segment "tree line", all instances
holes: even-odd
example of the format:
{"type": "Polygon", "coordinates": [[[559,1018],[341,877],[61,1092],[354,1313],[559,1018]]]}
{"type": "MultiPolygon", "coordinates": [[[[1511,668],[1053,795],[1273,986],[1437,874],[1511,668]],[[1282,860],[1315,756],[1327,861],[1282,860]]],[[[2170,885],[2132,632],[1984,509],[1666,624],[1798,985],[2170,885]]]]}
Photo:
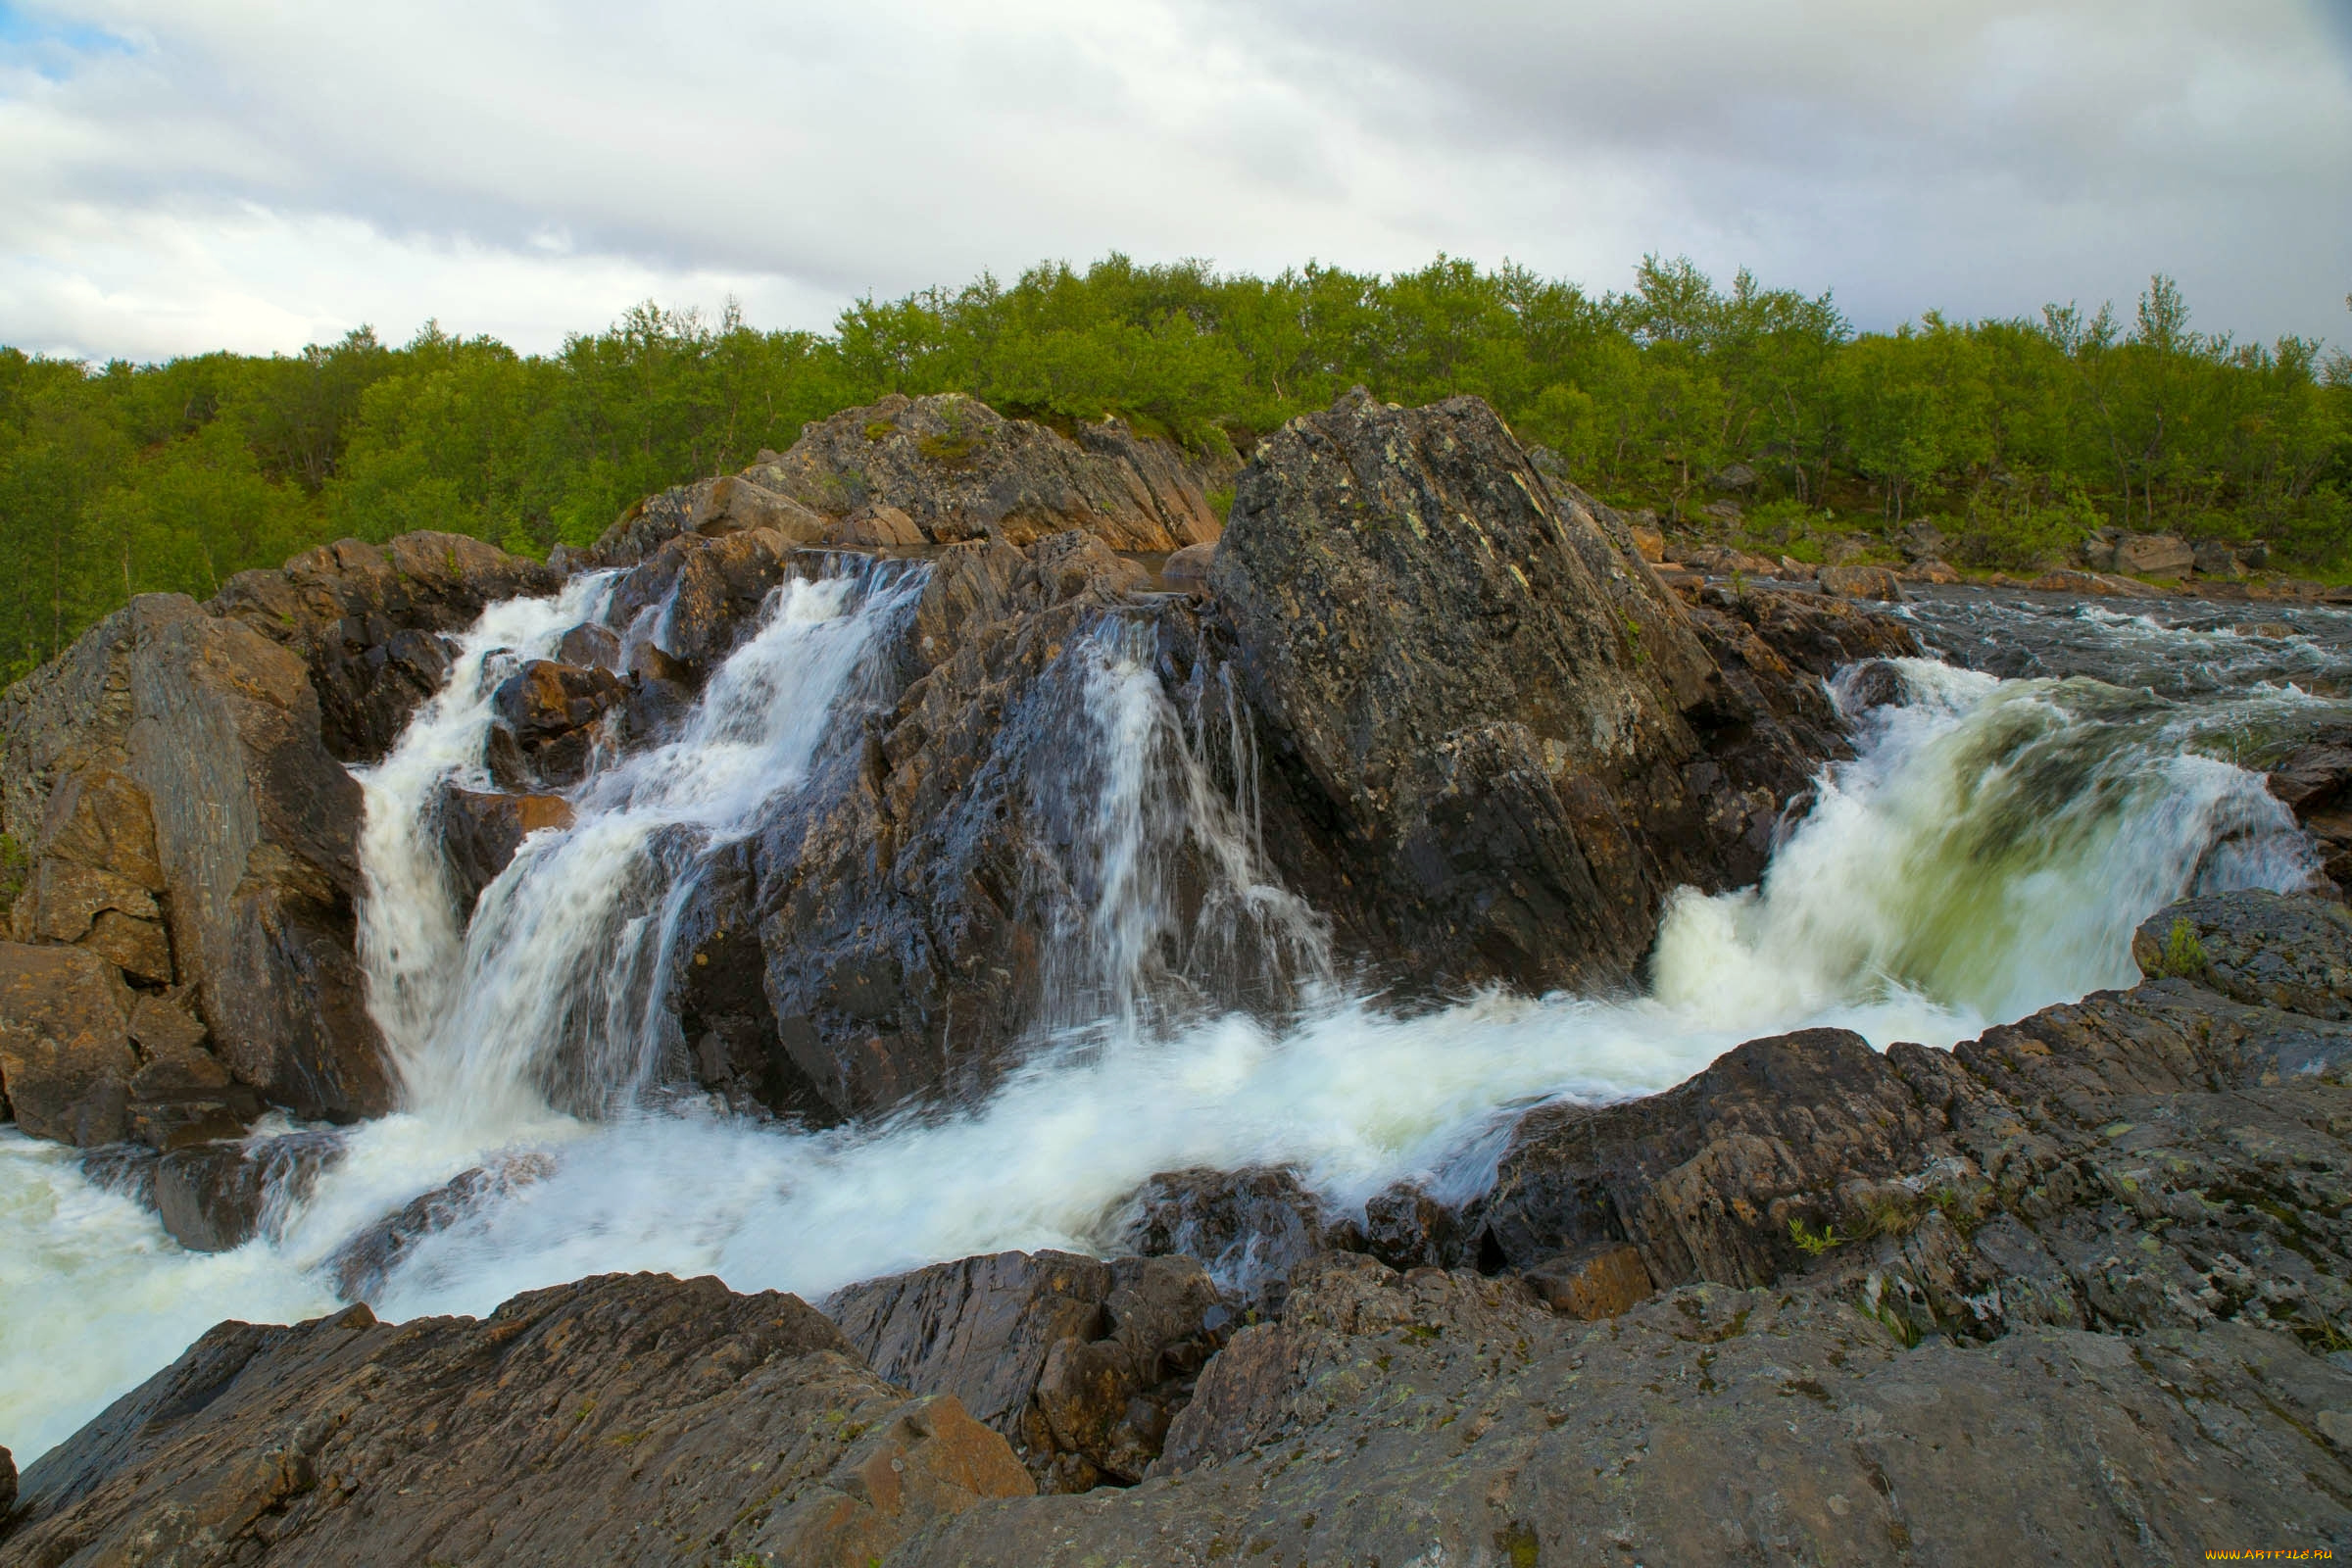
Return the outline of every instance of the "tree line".
{"type": "Polygon", "coordinates": [[[1858,332],[1830,297],[1763,287],[1744,270],[1723,287],[1686,260],[1645,259],[1631,290],[1597,295],[1510,264],[1490,270],[1451,257],[1392,276],[1312,265],[1270,278],[1110,257],[1081,270],[1062,265],[849,307],[829,334],[753,329],[732,307],[715,318],[648,304],[544,357],[428,324],[399,348],[366,328],[293,356],[208,354],[152,365],[92,365],[0,349],[0,546],[17,568],[0,585],[0,676],[18,677],[135,592],[213,593],[227,575],[336,537],[383,538],[421,527],[466,532],[527,552],[591,541],[638,496],[789,446],[804,422],[892,392],[960,391],[1063,428],[1111,414],[1200,452],[1239,447],[1358,383],[1398,404],[1475,392],[1607,500],[1658,512],[1666,525],[1811,555],[1841,533],[1880,543],[1907,521],[1934,519],[1968,564],[2020,567],[2054,559],[2101,524],[2270,543],[2275,560],[2323,574],[2352,569],[2352,359],[2302,336],[2260,345],[2195,330],[2178,286],[2158,275],[2130,315],[2051,305],[2036,318],[1956,321],[1933,312],[1890,332],[1858,332]]]}

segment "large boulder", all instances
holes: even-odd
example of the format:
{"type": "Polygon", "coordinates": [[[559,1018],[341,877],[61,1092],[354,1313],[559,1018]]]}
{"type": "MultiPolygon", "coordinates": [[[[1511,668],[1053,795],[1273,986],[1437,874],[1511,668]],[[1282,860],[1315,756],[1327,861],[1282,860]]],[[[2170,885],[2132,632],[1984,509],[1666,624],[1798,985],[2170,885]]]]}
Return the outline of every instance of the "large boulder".
{"type": "Polygon", "coordinates": [[[1375,950],[1416,980],[1458,984],[1496,980],[1533,990],[1625,984],[1650,942],[1663,895],[1677,883],[1721,886],[1753,813],[1710,814],[1701,737],[1689,718],[1720,690],[1718,671],[1683,612],[1624,537],[1612,537],[1590,508],[1559,499],[1489,407],[1469,397],[1404,412],[1356,392],[1270,436],[1243,475],[1209,579],[1218,612],[1231,623],[1249,695],[1270,735],[1268,763],[1318,806],[1375,950]]]}
{"type": "MultiPolygon", "coordinates": [[[[74,944],[146,988],[176,986],[210,1037],[210,1054],[247,1087],[305,1115],[349,1118],[388,1109],[392,1087],[353,952],[360,788],[323,745],[314,673],[298,656],[236,619],[210,615],[182,596],[142,596],[84,635],[67,655],[12,687],[0,701],[0,760],[6,760],[0,826],[28,850],[32,872],[11,917],[22,940],[74,944]]],[[[157,1103],[176,1100],[215,1137],[244,1106],[210,1062],[185,1055],[152,1075],[157,1103]]]]}
{"type": "Polygon", "coordinates": [[[385,1326],[363,1305],[290,1329],[224,1323],[22,1475],[19,1518],[0,1550],[5,1563],[249,1561],[625,1564],[653,1561],[771,1562],[861,1568],[923,1530],[987,1498],[1026,1495],[1034,1487],[1003,1438],[972,1420],[953,1397],[914,1398],[873,1375],[830,1322],[792,1296],[732,1296],[715,1281],[641,1275],[602,1277],[515,1298],[487,1319],[436,1318],[385,1326]]]}
{"type": "Polygon", "coordinates": [[[2196,559],[2195,548],[2178,536],[2163,534],[2126,534],[2116,543],[2115,569],[2128,573],[2155,576],[2181,576],[2193,569],[2196,559]]]}
{"type": "Polygon", "coordinates": [[[451,657],[443,636],[468,627],[489,604],[518,596],[553,594],[562,584],[559,572],[466,535],[416,531],[378,546],[348,539],[304,552],[279,568],[237,573],[206,608],[290,649],[303,660],[318,698],[321,739],[330,755],[344,762],[372,762],[389,749],[417,706],[439,689],[451,657]]]}
{"type": "Polygon", "coordinates": [[[170,892],[172,942],[183,981],[194,984],[216,1054],[262,1095],[306,1116],[349,1120],[389,1109],[393,1078],[369,1012],[354,947],[361,788],[320,742],[318,699],[303,661],[236,620],[181,613],[142,632],[131,671],[132,717],[126,742],[132,770],[154,808],[158,858],[170,892]]]}
{"type": "Polygon", "coordinates": [[[1166,443],[1139,438],[1118,419],[1077,425],[1073,439],[1027,420],[1006,418],[978,401],[956,393],[910,399],[896,393],[871,406],[851,409],[808,425],[788,453],[766,453],[743,473],[652,497],[613,525],[596,547],[598,558],[612,564],[634,564],[678,532],[696,528],[717,510],[744,514],[746,527],[780,527],[797,541],[862,545],[949,543],[989,538],[1018,547],[1072,528],[1088,532],[1118,550],[1164,552],[1214,539],[1219,529],[1193,464],[1166,443]],[[753,510],[736,497],[760,497],[753,510]]]}

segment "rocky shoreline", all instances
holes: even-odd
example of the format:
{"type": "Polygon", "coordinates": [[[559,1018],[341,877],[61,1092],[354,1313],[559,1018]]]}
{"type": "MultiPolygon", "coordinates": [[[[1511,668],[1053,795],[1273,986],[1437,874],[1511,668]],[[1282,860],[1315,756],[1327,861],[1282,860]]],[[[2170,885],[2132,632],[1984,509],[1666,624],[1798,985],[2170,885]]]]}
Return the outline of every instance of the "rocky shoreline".
{"type": "MultiPolygon", "coordinates": [[[[515,1298],[492,1316],[379,1323],[366,1303],[418,1241],[545,1174],[525,1156],[466,1172],[355,1236],[326,1263],[350,1308],[289,1329],[228,1323],[32,1465],[1,1507],[0,1563],[351,1561],[919,1563],[2174,1560],[2219,1544],[2352,1547],[2352,1303],[2344,1139],[2352,1130],[2352,918],[2328,896],[2228,893],[2163,910],[2134,942],[2143,981],[2000,1026],[1947,1053],[1821,1028],[1747,1042],[1671,1092],[1608,1105],[1541,1104],[1509,1124],[1490,1186],[1464,1201],[1402,1184],[1338,1215],[1286,1168],[1162,1171],[1119,1211],[1119,1256],[997,1252],[853,1286],[818,1303],[656,1275],[605,1276],[515,1298]]],[[[391,1109],[399,1076],[368,1008],[357,938],[359,783],[447,674],[457,633],[493,602],[612,571],[601,610],[498,686],[479,790],[444,787],[435,823],[461,919],[532,831],[568,826],[583,777],[668,738],[783,585],[848,576],[904,590],[905,612],[799,787],[698,865],[669,949],[663,1091],[810,1127],[979,1101],[1044,1028],[1110,994],[1069,952],[1094,888],[1065,741],[1103,638],[1171,697],[1173,739],[1215,799],[1247,803],[1247,852],[1178,834],[1159,864],[1177,916],[1152,935],[1148,972],[1178,1006],[1280,1017],[1303,983],[1359,972],[1404,1008],[1479,987],[1605,994],[1637,981],[1672,890],[1751,884],[1862,710],[1903,696],[1886,661],[1920,652],[1886,572],[1788,585],[1653,570],[1658,550],[1469,398],[1404,411],[1355,393],[1269,437],[1239,473],[1210,475],[1114,424],[1065,437],[956,398],[896,399],[811,425],[792,451],[633,508],[596,547],[542,566],[450,535],[335,546],[235,580],[212,603],[141,598],[0,700],[0,824],[30,856],[0,953],[0,1089],[21,1131],[80,1148],[90,1173],[146,1199],[186,1248],[233,1249],[341,1155],[332,1128],[391,1109]],[[287,1137],[247,1136],[271,1107],[316,1124],[287,1137]],[[1221,528],[1203,478],[1232,480],[1221,528]],[[1240,876],[1292,902],[1232,899],[1240,876]]],[[[2271,789],[2340,860],[2352,749],[2317,733],[2284,748],[2271,789]]],[[[594,1086],[561,1071],[542,1087],[558,1106],[594,1114],[594,1086]]]]}

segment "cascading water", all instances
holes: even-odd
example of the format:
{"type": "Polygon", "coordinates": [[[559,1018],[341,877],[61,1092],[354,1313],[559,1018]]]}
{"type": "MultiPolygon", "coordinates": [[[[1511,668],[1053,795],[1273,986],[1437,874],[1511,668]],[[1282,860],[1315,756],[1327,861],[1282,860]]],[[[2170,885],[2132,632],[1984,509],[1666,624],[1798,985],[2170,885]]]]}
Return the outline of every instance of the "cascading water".
{"type": "MultiPolygon", "coordinates": [[[[863,705],[871,659],[920,567],[788,584],[669,743],[601,763],[572,796],[575,825],[532,837],[461,924],[428,826],[441,783],[470,781],[498,675],[602,607],[603,584],[581,580],[560,601],[495,607],[464,641],[448,687],[368,778],[366,958],[410,1095],[408,1109],[350,1132],[344,1157],[270,1237],[217,1257],[182,1254],[131,1201],[91,1189],[61,1150],[6,1135],[0,1152],[0,1439],[30,1457],[221,1316],[286,1320],[332,1304],[319,1266],[354,1232],[471,1164],[533,1151],[532,1174],[407,1253],[377,1295],[384,1315],[487,1310],[515,1291],[613,1269],[653,1268],[816,1296],[857,1278],[992,1249],[1102,1246],[1128,1194],[1161,1169],[1287,1163],[1341,1206],[1408,1176],[1460,1196],[1480,1185],[1515,1109],[1547,1097],[1615,1098],[1668,1087],[1740,1040],[1817,1021],[1944,1045],[1996,1020],[2132,977],[2127,939],[2138,918],[2192,886],[2293,886],[2308,873],[2305,844],[2257,777],[2219,759],[2321,699],[2260,668],[2220,688],[2131,691],[2082,679],[2001,680],[1922,661],[1901,665],[1911,702],[1867,717],[1858,758],[1834,769],[1756,890],[1674,901],[1658,937],[1651,995],[1633,1001],[1484,995],[1406,1018],[1334,980],[1321,920],[1273,881],[1258,851],[1247,724],[1222,671],[1203,663],[1172,689],[1145,619],[1109,613],[1064,650],[1076,679],[1054,809],[1073,835],[1042,874],[1068,891],[1047,1035],[980,1105],[814,1132],[641,1096],[666,1049],[661,989],[678,911],[708,852],[747,832],[863,705]]],[[[2069,633],[2128,650],[2240,635],[2116,620],[2069,633]]]]}

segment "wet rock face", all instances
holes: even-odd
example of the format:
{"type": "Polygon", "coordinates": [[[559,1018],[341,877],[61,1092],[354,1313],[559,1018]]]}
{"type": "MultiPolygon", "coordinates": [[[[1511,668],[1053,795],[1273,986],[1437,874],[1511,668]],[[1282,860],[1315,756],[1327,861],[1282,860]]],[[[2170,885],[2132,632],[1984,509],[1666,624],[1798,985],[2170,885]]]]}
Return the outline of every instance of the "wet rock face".
{"type": "Polygon", "coordinates": [[[292,650],[303,660],[318,697],[321,739],[332,758],[345,762],[375,761],[389,749],[417,706],[440,687],[450,657],[442,636],[469,626],[489,604],[517,596],[552,594],[561,586],[559,572],[466,536],[420,531],[401,536],[379,547],[348,539],[299,555],[279,570],[252,570],[233,576],[207,609],[292,650]]]}
{"type": "MultiPolygon", "coordinates": [[[[712,1000],[680,1016],[690,1050],[715,1032],[734,1082],[793,1084],[773,1107],[798,1111],[811,1099],[835,1116],[859,1114],[920,1096],[968,1095],[991,1082],[1023,1033],[1040,1022],[1098,1017],[1107,1002],[1087,967],[1086,925],[1100,890],[1093,857],[1102,763],[1088,694],[1105,658],[1100,637],[1154,669],[1179,705],[1212,674],[1200,616],[1179,599],[1131,600],[1145,573],[1087,535],[1067,533],[1019,550],[991,540],[943,550],[898,634],[893,662],[862,722],[837,722],[801,789],[779,802],[735,864],[710,876],[676,958],[680,991],[709,986],[712,1000]],[[749,933],[764,955],[765,1029],[719,982],[749,933]],[[1074,1016],[1045,1018],[1058,1004],[1074,1016]]],[[[1191,842],[1174,847],[1174,932],[1156,956],[1173,1005],[1197,983],[1204,996],[1263,999],[1273,980],[1251,961],[1187,964],[1186,946],[1212,877],[1191,842]]]]}
{"type": "Polygon", "coordinates": [[[2352,1321],[2352,1231],[2341,1220],[2352,1035],[2341,995],[2352,930],[2334,904],[2243,892],[2189,901],[2148,921],[2141,939],[2178,953],[2177,927],[2211,945],[2192,977],[2163,976],[1993,1029],[1947,1054],[1897,1044],[1882,1055],[1836,1030],[1748,1043],[1671,1093],[1605,1108],[1544,1107],[1522,1120],[1493,1191],[1464,1217],[1505,1265],[1544,1277],[1627,1245],[1660,1287],[1700,1279],[1746,1287],[1801,1274],[1830,1279],[1903,1334],[1986,1339],[2038,1323],[2128,1332],[2233,1321],[2263,1325],[2327,1349],[2352,1321]]]}
{"type": "Polygon", "coordinates": [[[439,814],[444,856],[461,908],[471,909],[482,892],[507,867],[525,837],[534,832],[566,828],[574,821],[574,808],[564,797],[541,794],[516,795],[468,791],[448,785],[441,795],[439,814]]]}
{"type": "Polygon", "coordinates": [[[1008,1437],[1044,1491],[1082,1492],[1102,1483],[1133,1484],[1157,1455],[1170,1422],[1185,1405],[1200,1367],[1222,1343],[1233,1315],[1197,1260],[1189,1257],[1121,1258],[1107,1263],[1061,1252],[1010,1252],[970,1258],[847,1288],[825,1302],[826,1310],[880,1374],[918,1393],[953,1395],[978,1419],[1008,1437]]]}
{"type": "Polygon", "coordinates": [[[0,1561],[127,1560],[158,1561],[483,1561],[615,1564],[671,1558],[854,1565],[879,1560],[916,1533],[981,1501],[1034,1490],[1002,1437],[973,1421],[952,1397],[914,1399],[868,1372],[830,1322],[789,1295],[731,1296],[714,1280],[608,1275],[514,1298],[489,1319],[438,1318],[382,1326],[363,1305],[292,1329],[221,1324],[180,1359],[24,1473],[19,1520],[0,1547],[0,1561]]]}
{"type": "Polygon", "coordinates": [[[2171,906],[2142,924],[2134,934],[2132,954],[2145,974],[2194,980],[2239,1002],[2333,1020],[2352,1019],[2352,917],[2341,905],[2255,891],[2195,898],[2171,906]]]}
{"type": "Polygon", "coordinates": [[[1562,505],[1490,408],[1471,398],[1400,412],[1356,393],[1270,437],[1243,475],[1209,579],[1219,614],[1232,625],[1250,695],[1274,739],[1273,762],[1320,800],[1360,893],[1386,930],[1381,947],[1419,980],[1499,981],[1534,990],[1625,982],[1650,939],[1660,899],[1674,882],[1720,883],[1724,849],[1683,769],[1701,758],[1700,740],[1684,713],[1707,698],[1712,665],[1681,612],[1629,545],[1609,537],[1588,508],[1562,505]]]}
{"type": "Polygon", "coordinates": [[[584,667],[544,660],[529,661],[497,688],[491,702],[499,722],[492,741],[489,762],[494,777],[506,787],[526,789],[533,783],[560,787],[576,783],[586,776],[597,736],[596,721],[621,700],[623,688],[614,674],[601,667],[584,667]]]}

